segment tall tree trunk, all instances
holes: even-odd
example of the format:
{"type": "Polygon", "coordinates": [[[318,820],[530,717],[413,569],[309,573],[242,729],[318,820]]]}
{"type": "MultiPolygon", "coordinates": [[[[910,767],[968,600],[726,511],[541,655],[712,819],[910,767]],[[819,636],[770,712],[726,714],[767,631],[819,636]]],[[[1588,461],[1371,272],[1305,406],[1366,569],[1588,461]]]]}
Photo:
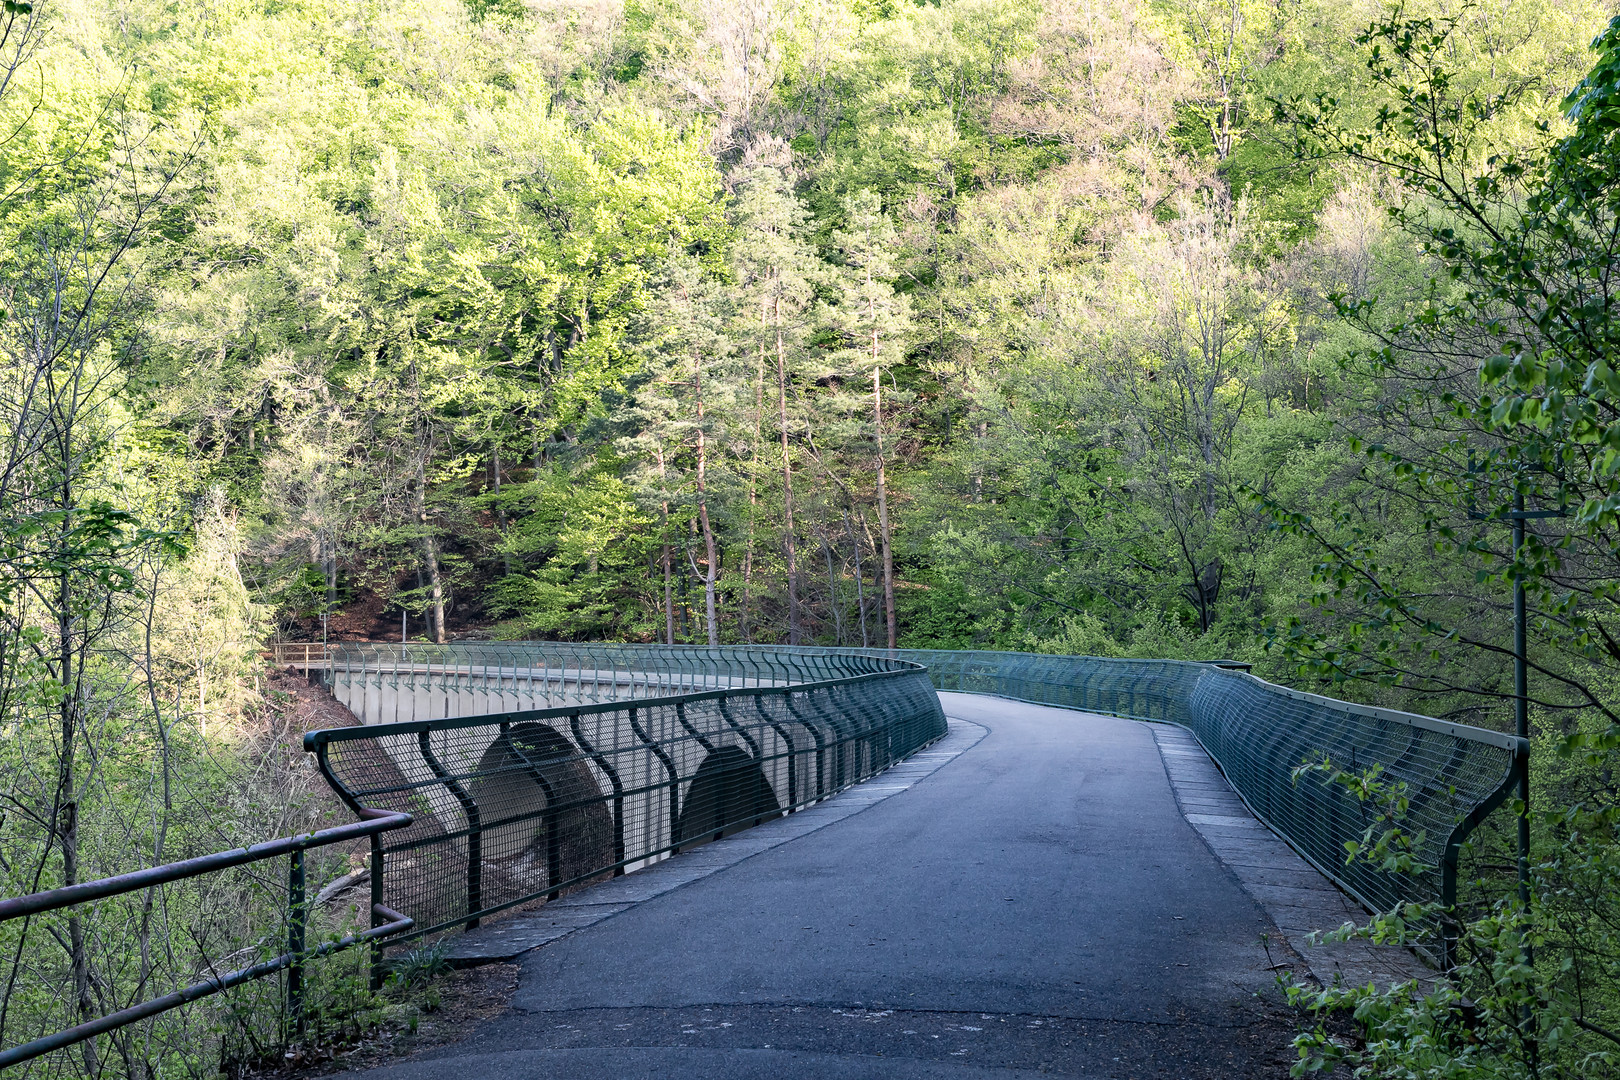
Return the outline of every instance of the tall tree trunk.
{"type": "MultiPolygon", "coordinates": [[[[984,456],[981,452],[975,454],[976,461],[973,472],[973,500],[976,504],[983,502],[984,456]]],[[[976,427],[976,435],[981,446],[987,438],[988,421],[980,421],[976,427]]]]}
{"type": "Polygon", "coordinates": [[[672,569],[672,546],[667,542],[662,545],[662,561],[664,601],[666,628],[666,644],[673,645],[675,641],[675,618],[672,569]]]}
{"type": "MultiPolygon", "coordinates": [[[[886,468],[884,451],[881,388],[881,369],[874,363],[874,421],[876,437],[877,461],[876,488],[882,549],[884,605],[888,649],[896,648],[897,637],[892,546],[886,494],[886,468]]],[[[878,333],[874,327],[872,342],[875,361],[878,354],[878,333]]]]}
{"type": "Polygon", "coordinates": [[[418,526],[421,531],[419,546],[424,569],[427,575],[430,592],[430,608],[431,630],[434,642],[441,644],[446,641],[444,592],[438,546],[432,532],[426,505],[425,458],[430,449],[425,447],[419,450],[416,466],[415,508],[418,526]]]}
{"type": "Polygon", "coordinates": [[[659,472],[661,489],[664,496],[661,503],[661,516],[663,541],[661,551],[661,560],[663,575],[664,606],[666,626],[666,644],[671,645],[675,644],[675,619],[672,568],[672,549],[669,540],[669,503],[667,497],[667,474],[665,461],[661,447],[655,447],[655,455],[659,472]]]}
{"type": "MultiPolygon", "coordinates": [[[[75,670],[71,571],[64,570],[59,576],[57,629],[59,634],[61,756],[59,760],[57,833],[63,860],[63,886],[78,884],[80,875],[79,808],[75,766],[75,737],[78,725],[79,696],[75,670]]],[[[81,1021],[92,1020],[96,1015],[85,929],[82,917],[76,911],[68,917],[70,964],[77,1012],[81,1021]]],[[[82,1059],[87,1076],[99,1074],[98,1056],[93,1039],[83,1043],[82,1059]]],[[[65,548],[72,541],[64,534],[62,541],[65,548]]],[[[71,514],[64,517],[64,524],[71,521],[71,514]]]]}
{"type": "Polygon", "coordinates": [[[326,588],[325,609],[328,614],[335,609],[337,589],[336,538],[328,531],[322,536],[322,565],[326,588]]]}
{"type": "Polygon", "coordinates": [[[694,392],[697,422],[697,458],[696,485],[698,500],[698,516],[706,558],[704,574],[705,608],[708,644],[713,647],[719,645],[719,629],[717,609],[717,595],[718,555],[715,535],[711,525],[707,503],[706,478],[706,441],[700,357],[694,354],[694,392]]]}
{"type": "MultiPolygon", "coordinates": [[[[72,567],[73,562],[75,493],[72,472],[72,414],[58,430],[60,481],[59,491],[62,516],[57,543],[64,567],[58,572],[55,619],[57,635],[58,714],[60,745],[54,830],[62,852],[64,887],[80,883],[79,809],[75,755],[81,703],[76,661],[72,567]]],[[[93,1019],[96,1015],[85,929],[82,917],[75,908],[68,918],[68,946],[76,1009],[81,1021],[93,1019]]],[[[100,1068],[93,1039],[83,1043],[82,1057],[87,1076],[96,1076],[100,1068]]]]}
{"type": "MultiPolygon", "coordinates": [[[[690,602],[690,591],[691,577],[684,572],[679,579],[679,632],[683,643],[691,643],[693,615],[690,602]]],[[[695,536],[697,531],[695,519],[688,519],[689,539],[683,546],[684,561],[690,562],[692,558],[690,543],[690,537],[695,536]]]]}
{"type": "Polygon", "coordinates": [[[438,546],[432,530],[426,503],[426,463],[432,456],[434,447],[433,430],[428,422],[420,388],[420,373],[412,361],[410,372],[416,415],[413,421],[413,435],[415,439],[415,462],[416,480],[414,509],[420,534],[421,561],[427,574],[430,593],[431,631],[434,643],[442,644],[446,641],[444,591],[438,546]]]}
{"type": "Polygon", "coordinates": [[[759,500],[759,475],[762,453],[763,382],[765,366],[765,341],[760,338],[756,356],[756,377],[753,422],[753,436],[749,474],[749,510],[743,571],[742,603],[739,614],[741,637],[744,644],[752,644],[750,619],[751,591],[755,553],[756,526],[759,500]]]}
{"type": "MultiPolygon", "coordinates": [[[[492,454],[493,491],[496,497],[496,506],[498,527],[501,533],[504,546],[508,521],[503,502],[499,498],[502,488],[502,464],[499,447],[492,454]]],[[[513,573],[513,566],[510,551],[503,550],[502,555],[504,575],[510,577],[513,573]]]]}
{"type": "MultiPolygon", "coordinates": [[[[536,367],[537,383],[542,395],[542,401],[549,397],[547,367],[549,363],[553,372],[560,370],[560,357],[556,344],[555,327],[547,329],[545,337],[546,347],[543,353],[536,357],[536,367]]],[[[544,441],[541,427],[543,410],[537,410],[531,429],[533,470],[536,483],[540,480],[543,461],[542,445],[544,441]]]]}
{"type": "Polygon", "coordinates": [[[859,538],[854,531],[849,513],[846,509],[844,516],[846,530],[851,538],[854,555],[859,619],[861,634],[861,647],[869,647],[866,603],[864,595],[864,573],[861,560],[861,547],[859,538]]]}
{"type": "Polygon", "coordinates": [[[784,334],[780,322],[780,300],[773,305],[779,391],[779,406],[784,494],[784,537],[789,616],[789,645],[802,644],[801,616],[798,599],[796,549],[794,532],[789,434],[786,394],[786,370],[784,334]]]}
{"type": "MultiPolygon", "coordinates": [[[[148,700],[157,729],[161,775],[161,809],[154,838],[152,865],[161,865],[165,862],[167,829],[174,812],[171,775],[173,764],[168,723],[157,695],[153,641],[153,633],[160,569],[152,571],[152,585],[147,591],[147,605],[140,625],[143,635],[142,665],[148,700]]],[[[159,892],[159,886],[151,886],[144,893],[138,935],[140,955],[138,985],[146,986],[151,978],[155,965],[152,955],[153,917],[159,892]]],[[[119,1045],[126,1062],[126,1070],[132,1077],[138,1072],[131,1064],[126,1042],[119,1045]]],[[[205,673],[199,668],[199,684],[205,673]]]]}
{"type": "Polygon", "coordinates": [[[430,588],[430,597],[433,640],[442,645],[446,640],[445,617],[445,598],[437,542],[432,536],[426,536],[423,540],[423,555],[430,588]]]}
{"type": "Polygon", "coordinates": [[[844,645],[844,628],[837,584],[837,576],[834,557],[834,546],[830,537],[830,530],[826,529],[824,519],[819,525],[828,573],[829,591],[829,601],[834,623],[835,643],[840,646],[844,645]]]}

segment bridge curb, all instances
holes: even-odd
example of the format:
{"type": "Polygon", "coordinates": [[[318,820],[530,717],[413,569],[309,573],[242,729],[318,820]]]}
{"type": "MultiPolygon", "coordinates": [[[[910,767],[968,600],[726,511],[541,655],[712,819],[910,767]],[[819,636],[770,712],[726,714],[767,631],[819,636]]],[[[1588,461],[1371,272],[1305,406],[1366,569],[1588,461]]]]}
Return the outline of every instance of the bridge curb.
{"type": "Polygon", "coordinates": [[[1337,929],[1347,922],[1363,925],[1367,913],[1252,814],[1193,734],[1176,724],[1152,723],[1151,728],[1179,808],[1184,817],[1212,852],[1263,910],[1312,977],[1324,986],[1336,984],[1363,986],[1373,982],[1386,989],[1392,982],[1431,982],[1436,975],[1411,952],[1397,946],[1380,946],[1362,941],[1313,945],[1309,940],[1311,932],[1337,929]]]}

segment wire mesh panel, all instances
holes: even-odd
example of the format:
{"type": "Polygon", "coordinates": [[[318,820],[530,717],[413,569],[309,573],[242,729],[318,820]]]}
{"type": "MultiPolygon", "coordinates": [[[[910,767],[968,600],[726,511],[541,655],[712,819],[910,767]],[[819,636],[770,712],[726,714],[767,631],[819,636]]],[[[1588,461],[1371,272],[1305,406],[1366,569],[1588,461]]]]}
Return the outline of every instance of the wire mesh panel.
{"type": "Polygon", "coordinates": [[[1287,690],[1219,664],[978,651],[585,645],[528,642],[333,646],[329,676],[334,693],[373,728],[323,734],[327,775],[351,802],[417,812],[413,834],[391,841],[389,892],[422,925],[443,925],[630,867],[832,793],[939,736],[945,727],[931,686],[1185,726],[1194,732],[1251,808],[1311,862],[1372,910],[1388,910],[1406,901],[1455,903],[1458,849],[1469,832],[1510,793],[1514,757],[1528,749],[1512,736],[1287,690]],[[1427,870],[1390,874],[1363,862],[1346,864],[1346,844],[1361,840],[1377,811],[1316,773],[1294,779],[1295,768],[1324,758],[1349,771],[1378,767],[1411,801],[1402,823],[1427,870]]]}
{"type": "Polygon", "coordinates": [[[314,732],[305,737],[330,783],[353,808],[410,809],[416,823],[382,842],[382,893],[426,934],[620,872],[776,817],[865,779],[945,734],[945,720],[927,674],[917,665],[885,658],[780,653],[768,651],[547,646],[387,650],[345,648],[335,659],[335,681],[381,710],[391,690],[416,710],[464,709],[465,715],[314,732]],[[549,708],[504,711],[473,706],[515,700],[548,700],[549,708]]]}
{"type": "Polygon", "coordinates": [[[991,651],[841,649],[837,653],[901,659],[926,666],[934,685],[941,690],[984,693],[1013,699],[1140,719],[1191,725],[1189,707],[1197,680],[1214,665],[1164,660],[1129,660],[991,651]]]}
{"type": "Polygon", "coordinates": [[[544,642],[460,642],[448,644],[333,643],[324,677],[333,695],[367,725],[471,716],[730,688],[776,686],[844,678],[887,669],[888,660],[851,653],[742,647],[712,648],[677,646],[600,645],[544,642]]]}
{"type": "MultiPolygon", "coordinates": [[[[973,651],[921,650],[855,650],[865,655],[894,657],[925,665],[937,689],[975,692],[1138,719],[1173,722],[1191,729],[1253,811],[1314,865],[1373,911],[1389,911],[1406,902],[1456,903],[1458,849],[1470,831],[1511,793],[1515,756],[1529,749],[1514,736],[1395,711],[1366,707],[1287,689],[1217,664],[973,651]],[[1295,768],[1323,760],[1352,773],[1378,766],[1383,780],[1399,785],[1410,802],[1400,825],[1414,842],[1416,860],[1427,868],[1415,873],[1387,873],[1367,861],[1346,862],[1346,844],[1362,840],[1378,811],[1316,771],[1294,779],[1295,768]]],[[[1429,926],[1428,953],[1443,964],[1445,946],[1438,926],[1429,926]]]]}
{"type": "Polygon", "coordinates": [[[1360,706],[1281,688],[1242,672],[1208,671],[1197,681],[1190,706],[1191,727],[1256,813],[1367,906],[1382,912],[1407,901],[1455,901],[1456,846],[1483,815],[1503,801],[1512,786],[1515,754],[1527,751],[1514,736],[1399,712],[1360,706]],[[1429,870],[1413,874],[1386,874],[1364,859],[1345,864],[1345,843],[1363,838],[1377,811],[1319,773],[1308,774],[1295,783],[1286,782],[1293,766],[1324,759],[1351,773],[1379,767],[1383,781],[1399,784],[1410,802],[1401,820],[1402,831],[1415,840],[1415,855],[1429,870]]]}

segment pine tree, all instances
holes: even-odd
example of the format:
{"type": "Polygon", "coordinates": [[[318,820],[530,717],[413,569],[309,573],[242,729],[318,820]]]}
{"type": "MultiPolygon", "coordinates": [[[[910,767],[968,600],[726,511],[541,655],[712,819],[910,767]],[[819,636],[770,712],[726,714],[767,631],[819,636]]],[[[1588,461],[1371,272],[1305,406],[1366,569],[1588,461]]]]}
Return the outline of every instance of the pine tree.
{"type": "Polygon", "coordinates": [[[899,240],[876,195],[866,190],[844,200],[848,228],[832,233],[833,246],[844,265],[835,282],[841,296],[830,312],[832,325],[847,343],[837,362],[849,369],[860,367],[871,370],[872,441],[875,471],[875,492],[881,549],[886,640],[891,650],[897,643],[892,536],[887,493],[887,465],[885,457],[883,371],[903,361],[911,327],[911,306],[908,297],[897,293],[892,285],[897,275],[894,259],[899,240]]]}
{"type": "Polygon", "coordinates": [[[736,273],[749,301],[744,324],[759,357],[774,356],[783,494],[783,551],[785,556],[789,644],[801,644],[804,639],[802,599],[793,511],[793,424],[790,418],[793,377],[801,363],[814,300],[814,284],[824,270],[806,236],[807,213],[778,169],[764,165],[751,170],[744,179],[736,211],[737,237],[732,251],[736,273]]]}
{"type": "Polygon", "coordinates": [[[719,523],[736,489],[734,470],[722,450],[725,431],[738,423],[736,403],[742,391],[736,346],[727,331],[735,319],[729,291],[693,258],[679,257],[667,263],[648,312],[646,368],[629,413],[639,432],[621,444],[656,465],[656,492],[664,525],[665,622],[668,639],[674,640],[671,577],[671,522],[676,517],[693,530],[702,549],[701,560],[687,550],[686,562],[703,585],[706,635],[709,645],[719,645],[719,595],[723,547],[719,523]]]}

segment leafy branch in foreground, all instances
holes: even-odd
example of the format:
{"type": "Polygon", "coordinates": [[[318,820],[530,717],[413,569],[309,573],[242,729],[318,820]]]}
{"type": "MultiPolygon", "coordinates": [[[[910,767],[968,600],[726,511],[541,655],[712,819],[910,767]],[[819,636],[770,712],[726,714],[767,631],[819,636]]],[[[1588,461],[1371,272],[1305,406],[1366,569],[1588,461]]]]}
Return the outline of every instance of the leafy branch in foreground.
{"type": "Polygon", "coordinates": [[[1356,124],[1333,96],[1274,103],[1276,119],[1292,126],[1298,155],[1377,171],[1395,181],[1405,196],[1388,213],[1428,270],[1425,294],[1403,304],[1368,296],[1332,298],[1339,315],[1371,344],[1347,363],[1379,386],[1380,405],[1350,425],[1351,446],[1363,454],[1366,495],[1417,511],[1398,550],[1388,514],[1371,521],[1342,503],[1330,521],[1261,501],[1273,524],[1322,550],[1313,603],[1331,619],[1330,628],[1292,618],[1273,641],[1319,673],[1504,699],[1498,666],[1456,661],[1458,673],[1423,687],[1441,654],[1508,655],[1500,614],[1478,587],[1524,585],[1533,610],[1530,664],[1546,690],[1536,703],[1547,710],[1597,710],[1614,723],[1606,686],[1620,667],[1620,651],[1610,627],[1620,612],[1620,384],[1611,360],[1620,345],[1620,322],[1612,318],[1620,247],[1620,144],[1616,141],[1618,20],[1594,42],[1599,62],[1566,102],[1571,131],[1558,139],[1545,120],[1530,134],[1503,134],[1505,120],[1531,90],[1522,82],[1481,89],[1464,86],[1452,64],[1458,21],[1408,17],[1398,10],[1360,33],[1369,80],[1384,98],[1368,122],[1356,124]],[[1531,521],[1520,550],[1503,550],[1504,523],[1518,504],[1549,515],[1572,509],[1568,521],[1531,521]],[[1412,553],[1446,559],[1426,576],[1402,572],[1412,553]]]}
{"type": "MultiPolygon", "coordinates": [[[[1613,777],[1620,740],[1620,651],[1610,627],[1620,611],[1620,380],[1611,361],[1620,343],[1615,286],[1620,249],[1620,18],[1596,39],[1597,65],[1566,101],[1567,133],[1544,121],[1531,134],[1507,132],[1507,119],[1532,88],[1525,81],[1471,89],[1453,68],[1458,20],[1411,19],[1398,9],[1361,33],[1368,76],[1384,100],[1364,123],[1356,124],[1332,97],[1276,104],[1276,117],[1293,127],[1300,156],[1373,170],[1395,182],[1404,197],[1389,213],[1428,275],[1422,297],[1397,305],[1371,297],[1333,297],[1338,314],[1370,343],[1348,365],[1375,381],[1379,406],[1350,425],[1362,462],[1363,501],[1412,511],[1404,522],[1344,501],[1316,516],[1261,499],[1274,526],[1318,551],[1312,600],[1318,614],[1285,619],[1271,640],[1308,672],[1496,702],[1508,701],[1504,605],[1480,594],[1523,585],[1529,601],[1533,784],[1538,792],[1527,902],[1510,887],[1509,860],[1476,851],[1468,897],[1454,910],[1412,908],[1388,912],[1331,936],[1403,943],[1417,922],[1442,923],[1455,941],[1457,966],[1431,986],[1294,988],[1294,1000],[1319,1013],[1348,1012],[1364,1033],[1360,1046],[1343,1045],[1320,1028],[1300,1037],[1297,1075],[1346,1065],[1363,1077],[1458,1078],[1615,1076],[1620,1048],[1620,808],[1613,777]],[[1503,550],[1510,514],[1563,514],[1570,518],[1527,521],[1523,544],[1503,550]],[[1414,565],[1418,552],[1440,561],[1414,565]]],[[[1306,765],[1379,808],[1372,826],[1347,855],[1405,873],[1402,792],[1375,773],[1347,774],[1325,761],[1306,765]]]]}
{"type": "MultiPolygon", "coordinates": [[[[1620,884],[1612,815],[1576,814],[1567,823],[1601,827],[1597,837],[1587,828],[1566,829],[1535,868],[1534,901],[1528,908],[1512,893],[1472,915],[1435,904],[1411,904],[1377,915],[1362,926],[1350,924],[1316,937],[1323,942],[1364,941],[1396,947],[1414,942],[1418,927],[1442,926],[1453,941],[1457,963],[1445,977],[1380,986],[1295,984],[1287,989],[1290,1002],[1320,1017],[1342,1012],[1354,1019],[1362,1037],[1356,1045],[1330,1033],[1324,1021],[1296,1037],[1295,1077],[1347,1067],[1358,1077],[1400,1077],[1412,1080],[1489,1080],[1538,1076],[1593,1077],[1611,1075],[1615,1061],[1611,1031],[1613,1002],[1607,995],[1590,993],[1592,975],[1606,966],[1611,954],[1605,942],[1559,940],[1559,928],[1570,915],[1590,917],[1594,912],[1560,903],[1576,880],[1568,872],[1578,864],[1585,887],[1612,890],[1620,884]],[[1558,962],[1536,966],[1525,946],[1533,950],[1554,946],[1558,962]]],[[[1362,840],[1347,843],[1347,862],[1366,861],[1390,873],[1416,873],[1426,868],[1411,856],[1421,838],[1406,834],[1402,824],[1409,803],[1403,785],[1386,779],[1378,767],[1354,772],[1340,769],[1325,759],[1298,767],[1295,779],[1318,774],[1376,809],[1362,840]]]]}

